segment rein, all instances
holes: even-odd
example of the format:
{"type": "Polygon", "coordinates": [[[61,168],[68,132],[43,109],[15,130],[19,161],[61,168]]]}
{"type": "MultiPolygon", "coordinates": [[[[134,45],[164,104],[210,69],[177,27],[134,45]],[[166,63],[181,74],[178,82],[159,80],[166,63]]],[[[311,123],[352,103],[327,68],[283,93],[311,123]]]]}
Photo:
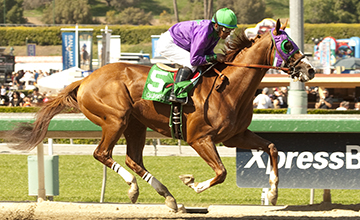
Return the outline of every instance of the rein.
{"type": "Polygon", "coordinates": [[[225,62],[225,64],[235,66],[241,67],[256,68],[263,68],[272,69],[281,70],[285,72],[291,76],[292,78],[296,76],[293,75],[296,74],[295,69],[295,68],[299,63],[301,60],[305,58],[305,55],[302,55],[299,59],[294,62],[293,65],[292,65],[288,67],[277,67],[268,65],[252,64],[241,63],[225,62]]]}
{"type": "Polygon", "coordinates": [[[268,65],[252,64],[242,63],[238,63],[226,62],[224,63],[229,65],[241,67],[258,68],[263,68],[272,69],[281,70],[288,73],[289,75],[292,68],[278,67],[276,67],[268,65]]]}

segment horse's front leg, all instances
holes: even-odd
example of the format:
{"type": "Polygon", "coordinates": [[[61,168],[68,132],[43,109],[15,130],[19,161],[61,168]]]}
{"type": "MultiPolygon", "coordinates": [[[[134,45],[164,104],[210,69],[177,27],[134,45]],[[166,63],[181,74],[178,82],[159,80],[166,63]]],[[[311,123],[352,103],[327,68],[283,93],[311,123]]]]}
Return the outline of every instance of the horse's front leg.
{"type": "Polygon", "coordinates": [[[269,201],[274,205],[276,205],[278,196],[278,185],[279,181],[278,174],[278,160],[277,162],[278,157],[278,153],[277,149],[273,143],[272,143],[267,146],[268,151],[266,151],[270,156],[270,160],[272,168],[271,172],[270,173],[269,182],[271,187],[270,190],[267,195],[269,201]]]}
{"type": "Polygon", "coordinates": [[[225,180],[227,172],[220,158],[215,145],[209,136],[205,138],[195,141],[191,145],[194,149],[205,161],[215,172],[216,176],[213,178],[203,182],[199,183],[194,181],[194,177],[191,175],[182,175],[179,177],[185,184],[193,189],[198,193],[200,193],[214,185],[221,183],[225,180]]]}
{"type": "Polygon", "coordinates": [[[271,167],[272,167],[270,174],[269,180],[270,186],[270,190],[267,195],[270,202],[274,205],[276,205],[278,196],[278,185],[279,181],[278,174],[278,153],[277,149],[274,144],[267,140],[266,140],[250,131],[248,129],[243,133],[241,133],[222,143],[228,147],[235,147],[245,149],[253,149],[260,150],[264,151],[269,154],[270,158],[271,167]]]}

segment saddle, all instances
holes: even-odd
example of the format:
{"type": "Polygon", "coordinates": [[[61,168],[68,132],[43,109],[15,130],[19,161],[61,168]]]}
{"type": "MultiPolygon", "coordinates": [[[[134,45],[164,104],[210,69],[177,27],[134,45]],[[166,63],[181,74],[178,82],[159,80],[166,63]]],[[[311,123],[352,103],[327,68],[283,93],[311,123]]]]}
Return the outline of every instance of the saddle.
{"type": "Polygon", "coordinates": [[[162,63],[156,63],[155,65],[161,69],[169,72],[175,72],[173,73],[177,72],[178,69],[176,68],[174,68],[162,63]]]}
{"type": "MultiPolygon", "coordinates": [[[[171,111],[170,115],[169,124],[171,131],[172,137],[175,139],[183,139],[181,131],[182,131],[182,105],[178,103],[173,103],[168,101],[172,87],[174,84],[175,79],[178,69],[166,65],[162,63],[157,63],[152,66],[149,72],[144,88],[142,96],[142,99],[160,102],[162,103],[171,105],[171,111]]],[[[213,68],[215,64],[213,64],[204,71],[196,71],[193,77],[189,80],[183,81],[175,84],[175,90],[179,98],[184,98],[189,96],[188,94],[196,84],[198,80],[204,73],[213,68]]],[[[223,81],[222,73],[219,78],[223,81]]],[[[215,72],[219,74],[217,70],[215,72]]]]}

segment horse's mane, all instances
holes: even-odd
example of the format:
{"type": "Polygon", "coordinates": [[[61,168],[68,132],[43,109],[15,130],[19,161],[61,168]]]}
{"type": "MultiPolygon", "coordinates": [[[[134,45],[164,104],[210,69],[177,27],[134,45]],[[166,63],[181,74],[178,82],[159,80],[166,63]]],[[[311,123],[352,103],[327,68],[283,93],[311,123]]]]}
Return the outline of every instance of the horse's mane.
{"type": "Polygon", "coordinates": [[[258,35],[253,39],[248,39],[248,38],[245,34],[244,30],[243,30],[239,33],[234,33],[234,36],[229,40],[225,43],[225,49],[223,49],[223,52],[225,52],[226,60],[228,62],[232,62],[235,58],[238,53],[244,49],[252,46],[256,39],[261,37],[262,36],[258,35]]]}

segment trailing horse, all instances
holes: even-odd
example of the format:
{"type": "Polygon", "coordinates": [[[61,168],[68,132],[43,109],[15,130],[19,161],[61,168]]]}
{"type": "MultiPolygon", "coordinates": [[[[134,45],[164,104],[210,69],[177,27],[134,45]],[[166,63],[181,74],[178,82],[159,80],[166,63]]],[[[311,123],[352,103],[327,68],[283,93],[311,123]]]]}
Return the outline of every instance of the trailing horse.
{"type": "MultiPolygon", "coordinates": [[[[262,150],[270,155],[272,168],[269,181],[271,188],[268,194],[269,199],[275,206],[278,195],[278,174],[277,161],[278,153],[274,143],[264,139],[247,129],[252,120],[253,108],[253,98],[258,87],[267,70],[271,67],[276,56],[275,52],[279,53],[284,66],[291,71],[292,76],[304,82],[314,78],[314,69],[297,47],[286,34],[284,30],[286,25],[281,28],[278,20],[276,27],[270,32],[250,40],[242,33],[226,44],[226,51],[227,63],[217,64],[208,72],[202,76],[190,94],[194,106],[185,105],[183,109],[182,132],[184,139],[215,172],[215,177],[203,182],[195,182],[193,177],[188,175],[181,176],[182,181],[187,185],[199,193],[225,180],[227,172],[218,154],[215,144],[222,143],[228,147],[262,150]],[[246,64],[244,68],[235,65],[240,63],[246,64]],[[222,86],[215,90],[220,80],[222,86]],[[224,76],[221,81],[218,72],[224,76]],[[289,56],[284,59],[284,53],[289,56]]],[[[12,138],[17,144],[14,149],[32,149],[44,139],[51,119],[66,107],[74,107],[79,109],[88,119],[102,128],[102,139],[92,155],[99,161],[119,174],[130,186],[128,193],[130,200],[135,204],[139,194],[139,188],[135,177],[112,158],[113,148],[123,133],[127,142],[126,163],[128,167],[151,185],[159,194],[165,198],[165,204],[176,212],[177,204],[175,199],[164,185],[149,173],[143,163],[143,152],[147,127],[166,136],[171,137],[169,125],[170,106],[162,103],[141,99],[144,86],[150,67],[141,65],[122,63],[114,63],[105,66],[95,71],[87,77],[68,86],[54,99],[46,103],[39,111],[33,124],[21,126],[13,130],[6,139],[12,138]]]]}

